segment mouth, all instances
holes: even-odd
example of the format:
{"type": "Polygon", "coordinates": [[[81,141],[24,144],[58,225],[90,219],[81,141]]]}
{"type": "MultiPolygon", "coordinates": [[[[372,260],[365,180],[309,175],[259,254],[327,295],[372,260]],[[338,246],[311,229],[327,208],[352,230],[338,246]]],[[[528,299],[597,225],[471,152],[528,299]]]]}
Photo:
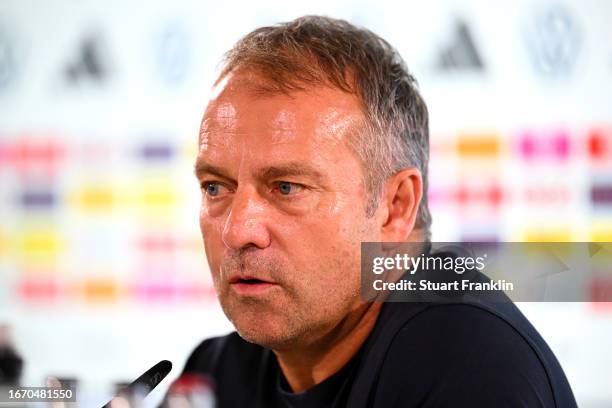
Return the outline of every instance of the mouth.
{"type": "Polygon", "coordinates": [[[275,282],[267,281],[256,277],[250,276],[235,276],[230,279],[229,283],[231,288],[239,295],[246,296],[253,296],[262,294],[266,292],[276,286],[278,286],[275,282]]]}
{"type": "Polygon", "coordinates": [[[274,283],[257,277],[246,275],[244,276],[235,276],[230,279],[229,283],[232,284],[238,284],[236,283],[245,284],[251,284],[270,283],[274,283]]]}

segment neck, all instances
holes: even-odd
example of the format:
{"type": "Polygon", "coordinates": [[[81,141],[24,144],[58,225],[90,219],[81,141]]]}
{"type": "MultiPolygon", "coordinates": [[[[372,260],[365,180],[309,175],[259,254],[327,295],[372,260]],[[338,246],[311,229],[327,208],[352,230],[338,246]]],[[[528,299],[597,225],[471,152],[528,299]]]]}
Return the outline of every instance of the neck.
{"type": "Polygon", "coordinates": [[[354,311],[335,328],[320,340],[310,345],[280,351],[274,350],[283,373],[293,392],[302,392],[323,381],[337,372],[351,360],[361,347],[373,329],[382,305],[378,302],[363,304],[354,311]]]}

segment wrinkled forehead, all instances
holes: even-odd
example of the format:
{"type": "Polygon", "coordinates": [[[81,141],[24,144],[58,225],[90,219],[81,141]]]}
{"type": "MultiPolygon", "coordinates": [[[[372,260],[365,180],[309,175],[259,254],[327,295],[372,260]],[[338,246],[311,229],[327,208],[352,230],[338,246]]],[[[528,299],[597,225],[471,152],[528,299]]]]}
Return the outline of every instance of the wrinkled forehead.
{"type": "Polygon", "coordinates": [[[290,93],[274,91],[267,88],[260,77],[252,74],[230,74],[215,86],[201,123],[200,134],[200,146],[221,145],[230,142],[227,136],[244,134],[252,132],[266,135],[272,143],[296,142],[298,137],[309,137],[314,142],[327,142],[338,143],[359,128],[363,121],[363,114],[358,100],[354,95],[337,89],[326,87],[313,87],[295,91],[290,93]]]}

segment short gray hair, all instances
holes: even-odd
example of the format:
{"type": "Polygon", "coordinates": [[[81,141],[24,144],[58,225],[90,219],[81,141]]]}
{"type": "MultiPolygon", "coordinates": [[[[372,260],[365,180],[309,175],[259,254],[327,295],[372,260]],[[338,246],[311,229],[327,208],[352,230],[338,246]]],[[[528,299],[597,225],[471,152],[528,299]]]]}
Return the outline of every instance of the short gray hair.
{"type": "Polygon", "coordinates": [[[423,180],[423,191],[416,222],[416,228],[422,229],[422,239],[429,242],[431,219],[427,199],[427,172],[429,153],[428,110],[416,87],[416,82],[400,55],[388,42],[369,30],[357,27],[345,21],[321,16],[304,16],[289,22],[258,28],[239,40],[225,56],[223,69],[217,82],[236,69],[251,69],[262,75],[266,81],[264,92],[290,93],[314,86],[330,86],[356,95],[362,104],[365,121],[364,125],[348,143],[361,160],[365,175],[364,185],[369,196],[367,210],[370,217],[378,206],[384,183],[391,175],[407,167],[416,167],[421,172],[423,180]]]}

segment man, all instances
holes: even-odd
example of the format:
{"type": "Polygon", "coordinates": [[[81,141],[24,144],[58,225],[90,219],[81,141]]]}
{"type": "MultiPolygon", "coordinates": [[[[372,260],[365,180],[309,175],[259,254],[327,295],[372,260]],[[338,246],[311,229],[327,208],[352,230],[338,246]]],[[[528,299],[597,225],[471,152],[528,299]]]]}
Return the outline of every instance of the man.
{"type": "Polygon", "coordinates": [[[493,306],[465,303],[397,303],[365,302],[360,296],[360,242],[428,242],[431,219],[427,206],[428,112],[400,56],[388,43],[371,32],[342,21],[321,17],[303,17],[288,23],[258,29],[247,35],[229,52],[202,120],[196,174],[202,189],[200,221],[207,257],[222,308],[238,333],[204,341],[190,356],[183,374],[207,376],[214,384],[218,407],[410,407],[503,406],[572,407],[576,405],[563,371],[545,342],[512,303],[493,306]]]}

